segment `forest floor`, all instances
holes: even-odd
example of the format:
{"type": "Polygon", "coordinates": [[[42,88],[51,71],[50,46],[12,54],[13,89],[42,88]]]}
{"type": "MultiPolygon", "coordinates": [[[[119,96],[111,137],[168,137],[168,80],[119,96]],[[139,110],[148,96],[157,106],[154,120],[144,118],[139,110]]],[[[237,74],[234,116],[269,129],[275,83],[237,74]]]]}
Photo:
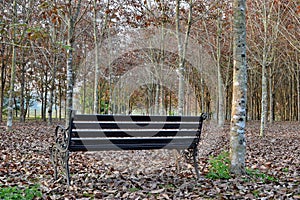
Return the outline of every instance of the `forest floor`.
{"type": "Polygon", "coordinates": [[[209,122],[204,122],[202,141],[199,146],[199,164],[201,172],[201,180],[196,180],[192,165],[185,162],[184,159],[180,159],[181,170],[177,172],[173,150],[167,150],[104,152],[72,153],[70,158],[71,186],[67,186],[64,177],[60,176],[56,182],[53,178],[53,169],[50,158],[50,147],[54,140],[54,131],[55,125],[47,126],[45,122],[36,122],[30,121],[23,124],[15,122],[13,131],[9,132],[0,128],[0,188],[10,188],[16,186],[21,189],[30,187],[37,184],[42,194],[42,199],[300,199],[300,124],[296,122],[277,122],[266,127],[266,135],[263,139],[259,137],[259,122],[248,122],[246,130],[247,146],[247,153],[246,164],[248,171],[256,173],[238,178],[220,179],[212,179],[205,177],[211,165],[208,161],[211,156],[220,154],[223,150],[228,151],[229,145],[229,125],[221,130],[214,128],[215,126],[209,122]]]}

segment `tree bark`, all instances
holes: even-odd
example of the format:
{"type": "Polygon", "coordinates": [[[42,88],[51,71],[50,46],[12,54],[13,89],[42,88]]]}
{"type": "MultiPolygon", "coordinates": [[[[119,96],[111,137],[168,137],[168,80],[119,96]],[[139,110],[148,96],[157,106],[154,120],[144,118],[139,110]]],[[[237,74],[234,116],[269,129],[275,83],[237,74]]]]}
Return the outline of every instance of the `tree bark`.
{"type": "Polygon", "coordinates": [[[176,28],[178,44],[179,65],[179,71],[178,69],[179,77],[179,81],[178,100],[178,115],[183,115],[184,111],[184,106],[185,94],[184,90],[185,86],[184,75],[185,77],[185,62],[186,52],[192,21],[192,0],[189,1],[189,7],[190,5],[187,26],[185,34],[184,43],[182,43],[182,40],[180,30],[180,12],[179,14],[180,8],[180,4],[181,0],[176,0],[176,28]]]}
{"type": "Polygon", "coordinates": [[[99,76],[100,78],[99,71],[99,63],[98,46],[98,36],[97,19],[97,9],[96,11],[97,5],[97,0],[94,0],[94,7],[93,11],[94,17],[93,23],[94,35],[93,34],[94,40],[94,51],[95,55],[94,59],[95,65],[95,70],[94,87],[94,103],[93,112],[96,113],[94,114],[99,113],[99,76]]]}
{"type": "Polygon", "coordinates": [[[246,22],[245,18],[246,8],[246,0],[234,0],[233,8],[234,18],[234,22],[233,29],[234,33],[233,50],[234,67],[233,76],[233,85],[232,108],[231,120],[230,139],[230,148],[231,170],[232,174],[238,175],[245,174],[245,165],[246,143],[245,137],[246,115],[247,91],[247,74],[246,51],[246,22]]]}
{"type": "Polygon", "coordinates": [[[42,83],[44,88],[44,93],[41,94],[45,96],[43,97],[44,101],[43,104],[44,106],[42,108],[42,119],[45,123],[46,121],[47,116],[46,114],[47,110],[48,94],[48,74],[46,70],[45,73],[45,82],[42,83]]]}
{"type": "Polygon", "coordinates": [[[21,74],[21,90],[20,107],[20,122],[25,122],[26,115],[25,108],[25,93],[24,95],[25,89],[25,76],[26,68],[25,70],[26,62],[24,60],[24,53],[23,55],[23,60],[21,74]]]}
{"type": "MultiPolygon", "coordinates": [[[[15,26],[13,28],[13,34],[12,38],[13,42],[12,51],[12,58],[11,73],[10,86],[9,93],[8,108],[7,124],[7,128],[8,130],[12,130],[13,118],[13,113],[14,95],[14,88],[16,72],[16,45],[15,47],[16,33],[15,26]]],[[[16,0],[14,0],[13,3],[13,11],[14,9],[13,18],[13,23],[15,24],[16,22],[17,9],[17,5],[16,0]]]]}
{"type": "Polygon", "coordinates": [[[260,136],[263,137],[265,136],[265,128],[267,120],[267,98],[268,94],[267,87],[267,71],[265,62],[263,62],[262,69],[262,92],[261,109],[261,119],[260,132],[260,136]]]}
{"type": "MultiPolygon", "coordinates": [[[[297,69],[296,67],[297,71],[296,73],[297,75],[296,79],[297,83],[297,118],[298,116],[297,120],[300,121],[300,66],[299,62],[297,62],[297,69]]],[[[296,53],[296,59],[298,60],[298,53],[296,53]]]]}
{"type": "Polygon", "coordinates": [[[68,47],[67,52],[67,85],[66,106],[66,118],[65,123],[66,121],[66,127],[68,127],[71,119],[71,117],[73,106],[73,89],[74,85],[73,68],[73,51],[75,40],[74,34],[75,30],[75,22],[76,22],[79,15],[81,4],[81,0],[77,2],[76,12],[73,16],[72,14],[71,5],[72,0],[69,0],[68,2],[70,6],[69,7],[68,31],[68,35],[67,44],[68,47]]]}
{"type": "Polygon", "coordinates": [[[217,56],[216,54],[217,61],[218,79],[218,126],[221,127],[223,126],[225,122],[224,107],[224,87],[221,72],[221,37],[222,33],[221,20],[221,16],[219,16],[217,20],[217,56]]]}
{"type": "MultiPolygon", "coordinates": [[[[6,80],[5,71],[5,63],[4,59],[2,59],[2,63],[1,63],[2,65],[0,71],[1,69],[0,76],[0,85],[1,83],[0,90],[0,122],[4,121],[3,120],[3,117],[2,112],[3,108],[4,92],[5,84],[6,80]]],[[[4,44],[3,46],[3,54],[1,53],[3,55],[4,55],[4,44]]],[[[2,57],[3,58],[4,56],[2,56],[2,57]]]]}
{"type": "MultiPolygon", "coordinates": [[[[0,77],[0,122],[4,121],[3,120],[3,116],[2,113],[3,109],[4,91],[5,79],[6,77],[4,71],[5,73],[5,69],[6,63],[4,62],[8,59],[4,59],[5,52],[6,48],[6,44],[4,44],[5,40],[4,37],[1,37],[1,50],[0,48],[1,56],[1,60],[0,77]]],[[[2,13],[4,9],[5,9],[3,5],[1,11],[2,13]]]]}
{"type": "MultiPolygon", "coordinates": [[[[56,89],[55,85],[57,74],[57,72],[58,58],[56,53],[54,53],[53,58],[51,74],[52,79],[51,80],[49,100],[48,111],[48,125],[51,125],[53,120],[52,121],[53,109],[53,104],[55,104],[55,100],[54,98],[55,94],[54,94],[56,89]]],[[[52,41],[54,44],[57,40],[57,33],[56,29],[55,24],[52,24],[51,31],[52,34],[50,34],[51,36],[52,41]]],[[[44,53],[43,54],[48,63],[48,64],[50,68],[51,64],[44,53]]],[[[57,48],[55,44],[54,47],[54,52],[57,52],[57,48]]]]}
{"type": "Polygon", "coordinates": [[[52,77],[50,91],[49,101],[48,112],[48,125],[51,125],[52,123],[53,106],[54,94],[55,88],[55,84],[57,68],[56,55],[54,55],[54,63],[53,61],[54,65],[52,71],[52,77]]]}
{"type": "Polygon", "coordinates": [[[270,65],[269,72],[269,122],[272,123],[273,123],[274,117],[274,95],[273,90],[274,92],[274,88],[273,75],[272,68],[270,65]]]}
{"type": "Polygon", "coordinates": [[[262,97],[261,104],[261,116],[260,135],[262,137],[264,137],[265,133],[265,128],[267,120],[267,99],[268,95],[267,86],[267,65],[268,51],[267,44],[268,36],[267,38],[268,21],[267,10],[266,6],[266,2],[264,2],[263,5],[263,20],[262,18],[264,30],[263,32],[264,34],[263,40],[262,59],[262,88],[261,92],[262,97]]]}

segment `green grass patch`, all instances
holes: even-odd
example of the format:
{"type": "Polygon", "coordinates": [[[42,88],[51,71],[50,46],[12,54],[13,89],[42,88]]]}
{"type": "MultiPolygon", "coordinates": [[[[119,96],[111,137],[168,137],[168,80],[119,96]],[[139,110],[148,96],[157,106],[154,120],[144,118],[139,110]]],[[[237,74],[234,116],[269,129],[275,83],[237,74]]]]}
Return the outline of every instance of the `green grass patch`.
{"type": "Polygon", "coordinates": [[[91,193],[84,192],[83,195],[83,197],[94,198],[94,194],[89,194],[91,193]]]}
{"type": "Polygon", "coordinates": [[[274,182],[278,181],[278,179],[272,176],[266,174],[258,170],[257,170],[246,168],[246,171],[247,175],[248,175],[253,178],[262,180],[264,182],[271,181],[269,182],[274,182]]]}
{"type": "Polygon", "coordinates": [[[289,168],[282,168],[282,172],[289,172],[289,168]]]}
{"type": "Polygon", "coordinates": [[[20,200],[31,200],[38,197],[42,197],[42,194],[40,190],[39,185],[35,185],[24,188],[16,187],[18,186],[10,187],[6,187],[3,185],[1,185],[0,188],[0,199],[7,200],[13,200],[11,199],[20,200]]]}
{"type": "Polygon", "coordinates": [[[229,164],[230,166],[229,153],[230,152],[224,151],[219,154],[220,155],[214,156],[210,156],[209,161],[208,161],[210,165],[208,174],[206,174],[206,177],[212,179],[227,179],[231,178],[229,164]]]}
{"type": "Polygon", "coordinates": [[[131,188],[129,188],[129,192],[136,192],[142,189],[134,187],[133,187],[131,188]]]}
{"type": "MultiPolygon", "coordinates": [[[[220,155],[214,156],[210,156],[209,159],[209,171],[206,175],[207,178],[214,179],[231,179],[230,166],[229,152],[228,151],[224,151],[219,154],[220,155]]],[[[246,168],[246,172],[248,176],[244,180],[248,182],[250,177],[251,178],[265,182],[269,181],[270,182],[274,182],[278,181],[278,179],[272,176],[266,174],[258,170],[254,170],[252,169],[246,168]]]]}
{"type": "Polygon", "coordinates": [[[257,198],[259,197],[259,193],[261,193],[257,190],[253,190],[252,193],[256,199],[257,198]]]}

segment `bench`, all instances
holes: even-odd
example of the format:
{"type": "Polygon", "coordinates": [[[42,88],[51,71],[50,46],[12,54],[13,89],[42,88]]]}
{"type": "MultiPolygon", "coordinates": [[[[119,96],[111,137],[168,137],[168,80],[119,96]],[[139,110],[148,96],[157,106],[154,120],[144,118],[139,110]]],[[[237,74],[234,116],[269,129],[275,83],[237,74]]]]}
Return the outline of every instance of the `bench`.
{"type": "Polygon", "coordinates": [[[200,176],[197,161],[197,147],[200,140],[202,124],[206,117],[206,113],[199,116],[155,116],[121,115],[93,115],[73,114],[71,118],[69,127],[57,126],[55,130],[55,142],[51,148],[51,158],[54,168],[54,176],[57,181],[58,169],[59,166],[63,167],[66,174],[67,184],[70,185],[69,157],[70,152],[102,151],[115,150],[139,150],[162,149],[170,149],[185,150],[186,154],[189,158],[193,160],[195,171],[198,179],[200,176]]]}

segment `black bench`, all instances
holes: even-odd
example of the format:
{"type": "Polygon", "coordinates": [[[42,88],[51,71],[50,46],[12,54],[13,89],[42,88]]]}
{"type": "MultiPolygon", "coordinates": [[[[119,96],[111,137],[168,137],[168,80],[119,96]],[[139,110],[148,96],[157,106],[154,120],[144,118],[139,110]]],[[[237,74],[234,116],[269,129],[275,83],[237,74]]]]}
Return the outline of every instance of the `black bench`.
{"type": "Polygon", "coordinates": [[[131,150],[166,149],[173,149],[184,150],[191,160],[192,157],[197,178],[200,178],[197,161],[197,147],[200,140],[202,124],[206,117],[206,113],[200,116],[154,116],[120,115],[72,115],[68,129],[58,125],[55,130],[55,143],[51,148],[51,157],[54,167],[54,175],[57,180],[57,170],[59,165],[65,168],[67,182],[70,186],[69,159],[69,152],[84,151],[131,150]]]}

